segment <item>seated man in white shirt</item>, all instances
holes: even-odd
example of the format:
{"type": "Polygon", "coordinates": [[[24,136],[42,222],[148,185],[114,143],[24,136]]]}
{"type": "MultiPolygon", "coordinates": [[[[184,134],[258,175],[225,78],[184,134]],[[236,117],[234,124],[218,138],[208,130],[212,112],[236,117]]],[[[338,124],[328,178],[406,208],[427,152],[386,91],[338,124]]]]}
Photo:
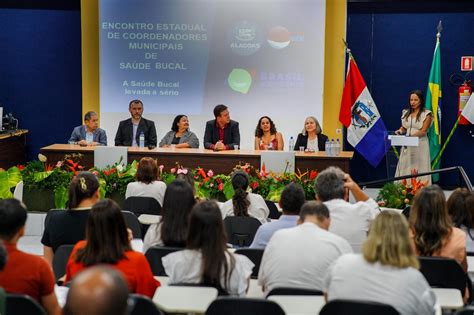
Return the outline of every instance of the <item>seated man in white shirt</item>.
{"type": "Polygon", "coordinates": [[[263,255],[258,277],[258,281],[266,294],[273,289],[279,287],[288,287],[312,289],[322,291],[324,287],[324,280],[328,269],[338,257],[346,253],[352,253],[352,249],[348,242],[341,237],[327,231],[330,225],[329,210],[323,203],[312,201],[303,205],[297,227],[280,230],[275,233],[268,244],[263,255]]]}
{"type": "Polygon", "coordinates": [[[250,247],[253,248],[265,248],[273,234],[278,230],[296,226],[299,213],[302,206],[305,202],[305,195],[301,186],[292,182],[291,184],[287,185],[283,191],[280,198],[279,204],[282,209],[282,214],[279,219],[270,223],[266,223],[260,226],[257,231],[253,241],[250,247]]]}
{"type": "Polygon", "coordinates": [[[376,202],[371,198],[354,182],[350,176],[337,167],[329,167],[320,173],[316,179],[315,184],[316,197],[329,208],[331,219],[331,224],[329,231],[338,235],[346,239],[350,243],[355,253],[360,253],[362,244],[367,237],[370,223],[380,211],[376,202]],[[350,191],[357,202],[353,204],[349,202],[349,193],[350,191]]]}

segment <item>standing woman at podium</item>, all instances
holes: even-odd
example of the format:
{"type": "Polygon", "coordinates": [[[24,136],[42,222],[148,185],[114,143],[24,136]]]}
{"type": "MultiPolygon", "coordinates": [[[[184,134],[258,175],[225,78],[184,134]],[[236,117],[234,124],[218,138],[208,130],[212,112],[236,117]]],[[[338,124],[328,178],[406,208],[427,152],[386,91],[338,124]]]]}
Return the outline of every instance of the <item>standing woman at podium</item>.
{"type": "MultiPolygon", "coordinates": [[[[427,133],[433,119],[431,111],[426,109],[422,90],[415,90],[410,93],[409,102],[409,107],[403,110],[401,118],[402,125],[399,129],[395,131],[395,134],[415,137],[419,137],[419,143],[418,147],[402,147],[399,160],[397,167],[395,176],[411,175],[413,169],[420,173],[431,171],[431,164],[428,138],[427,133]]],[[[422,176],[417,179],[426,182],[427,186],[431,184],[431,176],[422,176]]]]}

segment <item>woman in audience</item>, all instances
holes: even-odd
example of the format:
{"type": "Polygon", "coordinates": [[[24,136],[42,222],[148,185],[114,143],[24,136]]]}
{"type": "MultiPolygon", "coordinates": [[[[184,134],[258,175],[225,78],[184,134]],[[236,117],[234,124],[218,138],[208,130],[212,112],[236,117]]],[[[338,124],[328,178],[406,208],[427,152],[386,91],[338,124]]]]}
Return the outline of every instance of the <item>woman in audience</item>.
{"type": "Polygon", "coordinates": [[[277,131],[274,123],[269,116],[262,116],[259,120],[255,132],[255,150],[283,150],[284,144],[283,138],[281,133],[277,131]]]}
{"type": "Polygon", "coordinates": [[[120,207],[113,201],[109,199],[105,199],[98,202],[92,209],[89,217],[87,221],[86,232],[86,239],[77,243],[72,252],[69,258],[66,269],[66,282],[70,281],[81,271],[91,266],[102,264],[108,264],[121,271],[128,283],[130,293],[136,293],[145,295],[151,298],[160,283],[154,279],[151,269],[148,262],[143,254],[133,251],[130,244],[131,238],[131,231],[127,229],[120,207]]]}
{"type": "Polygon", "coordinates": [[[169,147],[174,144],[176,148],[199,148],[199,141],[195,133],[191,132],[189,129],[189,121],[187,115],[178,115],[174,118],[171,129],[162,139],[159,144],[159,147],[169,147]]]}
{"type": "Polygon", "coordinates": [[[255,218],[262,222],[262,224],[267,222],[269,211],[264,199],[260,195],[247,192],[249,184],[249,177],[244,171],[237,171],[232,176],[231,181],[234,191],[234,195],[232,199],[225,202],[221,206],[222,215],[223,219],[228,216],[250,216],[255,218]]]}
{"type": "Polygon", "coordinates": [[[192,171],[186,168],[178,168],[176,172],[176,180],[180,180],[185,182],[189,184],[191,187],[193,191],[193,194],[196,195],[195,181],[194,178],[192,171]]]}
{"type": "Polygon", "coordinates": [[[91,207],[100,199],[99,190],[99,182],[95,175],[89,172],[80,172],[71,182],[69,189],[68,210],[64,211],[49,211],[45,220],[45,227],[41,242],[44,246],[44,256],[47,261],[52,264],[54,253],[60,245],[72,245],[76,243],[80,240],[84,239],[86,222],[90,213],[91,207]]]}
{"type": "Polygon", "coordinates": [[[240,296],[244,296],[247,290],[251,273],[254,265],[247,257],[229,252],[226,246],[227,238],[225,233],[221,214],[217,205],[214,201],[204,201],[195,205],[191,211],[186,249],[169,254],[162,259],[164,268],[169,277],[169,284],[184,283],[199,283],[216,287],[220,291],[226,292],[230,295],[240,296]]]}
{"type": "Polygon", "coordinates": [[[340,257],[330,268],[325,281],[327,301],[341,299],[371,301],[391,305],[401,314],[434,314],[436,298],[425,278],[418,270],[419,264],[409,240],[409,228],[406,219],[401,215],[393,211],[384,211],[377,216],[372,223],[366,240],[363,245],[362,254],[347,254],[340,257]]]}
{"type": "Polygon", "coordinates": [[[322,133],[321,127],[317,119],[312,116],[310,116],[305,119],[305,124],[302,133],[298,134],[294,150],[298,151],[302,146],[305,151],[315,152],[316,151],[325,151],[325,144],[328,139],[328,137],[322,133]]]}
{"type": "Polygon", "coordinates": [[[411,208],[409,220],[411,227],[412,239],[416,252],[420,256],[437,256],[455,259],[463,268],[467,273],[466,247],[465,234],[462,230],[453,226],[447,211],[446,200],[443,192],[438,185],[432,185],[424,188],[416,194],[411,208]]]}
{"type": "Polygon", "coordinates": [[[126,191],[125,198],[134,197],[151,197],[157,200],[161,207],[163,204],[163,200],[166,189],[166,184],[158,179],[158,166],[156,160],[149,157],[143,157],[139,162],[137,171],[136,176],[136,181],[128,184],[126,191]]]}
{"type": "Polygon", "coordinates": [[[474,194],[465,188],[458,188],[451,194],[447,201],[447,206],[449,215],[450,215],[454,225],[455,226],[463,230],[466,234],[466,246],[467,252],[474,252],[474,194]]]}
{"type": "Polygon", "coordinates": [[[181,180],[174,180],[166,189],[162,211],[162,217],[160,222],[151,225],[146,234],[144,239],[143,252],[147,251],[149,247],[154,246],[185,247],[186,243],[188,227],[189,215],[195,203],[193,191],[189,184],[181,180]]]}

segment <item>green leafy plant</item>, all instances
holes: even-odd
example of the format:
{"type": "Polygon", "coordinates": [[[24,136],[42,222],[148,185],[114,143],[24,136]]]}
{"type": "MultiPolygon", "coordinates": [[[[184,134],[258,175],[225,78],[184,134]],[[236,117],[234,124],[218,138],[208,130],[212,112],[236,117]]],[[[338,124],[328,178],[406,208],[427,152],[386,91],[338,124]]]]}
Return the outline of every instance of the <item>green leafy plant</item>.
{"type": "Polygon", "coordinates": [[[12,167],[7,170],[0,169],[0,199],[5,199],[14,197],[13,196],[12,190],[22,179],[20,170],[18,167],[14,166],[15,167],[12,167]]]}
{"type": "Polygon", "coordinates": [[[122,160],[112,165],[102,169],[93,168],[89,170],[99,178],[101,197],[107,197],[116,192],[121,195],[125,195],[126,188],[129,183],[134,181],[137,170],[137,161],[133,161],[131,164],[127,164],[126,167],[122,166],[122,160]]]}
{"type": "Polygon", "coordinates": [[[414,197],[418,191],[427,184],[423,182],[414,177],[409,182],[405,179],[400,182],[393,182],[385,184],[380,190],[378,195],[376,199],[379,205],[385,207],[399,209],[403,209],[408,206],[412,204],[414,197]]]}
{"type": "MultiPolygon", "coordinates": [[[[21,172],[13,168],[9,171],[8,175],[0,172],[0,181],[8,177],[9,182],[8,186],[9,194],[12,186],[23,178],[25,190],[35,190],[48,189],[54,191],[54,199],[56,208],[63,208],[67,205],[69,184],[74,176],[83,169],[79,162],[81,155],[66,155],[64,159],[55,165],[48,164],[46,158],[40,155],[38,161],[30,161],[21,172]]],[[[249,191],[258,194],[271,201],[278,202],[285,186],[290,183],[298,183],[303,187],[307,200],[315,199],[314,180],[318,174],[315,170],[293,173],[285,173],[280,175],[267,173],[264,166],[261,171],[248,164],[240,164],[235,166],[234,171],[240,170],[246,172],[249,177],[249,191]]],[[[172,182],[180,171],[192,172],[194,178],[197,197],[205,199],[216,199],[220,201],[230,200],[234,194],[230,175],[216,174],[211,170],[206,171],[199,167],[193,170],[184,168],[178,164],[173,168],[165,172],[163,165],[159,165],[159,177],[167,184],[172,182]]],[[[128,184],[134,181],[137,170],[137,160],[123,167],[120,161],[103,169],[93,168],[89,170],[99,178],[101,197],[124,196],[128,184]]]]}
{"type": "Polygon", "coordinates": [[[28,162],[21,172],[23,182],[24,182],[24,191],[39,190],[50,190],[54,192],[55,207],[61,209],[66,207],[68,199],[68,187],[73,177],[79,172],[83,170],[83,168],[80,164],[81,154],[71,154],[65,155],[64,159],[56,163],[56,165],[50,164],[47,163],[47,159],[44,155],[40,154],[38,156],[39,160],[28,162]]]}

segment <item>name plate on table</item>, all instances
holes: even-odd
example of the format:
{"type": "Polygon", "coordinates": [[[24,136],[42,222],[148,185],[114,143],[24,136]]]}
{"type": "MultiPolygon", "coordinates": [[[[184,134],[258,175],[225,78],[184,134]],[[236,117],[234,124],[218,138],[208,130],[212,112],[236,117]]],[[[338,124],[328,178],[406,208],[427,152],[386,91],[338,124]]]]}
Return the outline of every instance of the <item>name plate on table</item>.
{"type": "Polygon", "coordinates": [[[391,145],[394,146],[411,146],[415,147],[419,146],[419,137],[406,136],[400,135],[389,135],[387,139],[391,140],[391,145]]]}

